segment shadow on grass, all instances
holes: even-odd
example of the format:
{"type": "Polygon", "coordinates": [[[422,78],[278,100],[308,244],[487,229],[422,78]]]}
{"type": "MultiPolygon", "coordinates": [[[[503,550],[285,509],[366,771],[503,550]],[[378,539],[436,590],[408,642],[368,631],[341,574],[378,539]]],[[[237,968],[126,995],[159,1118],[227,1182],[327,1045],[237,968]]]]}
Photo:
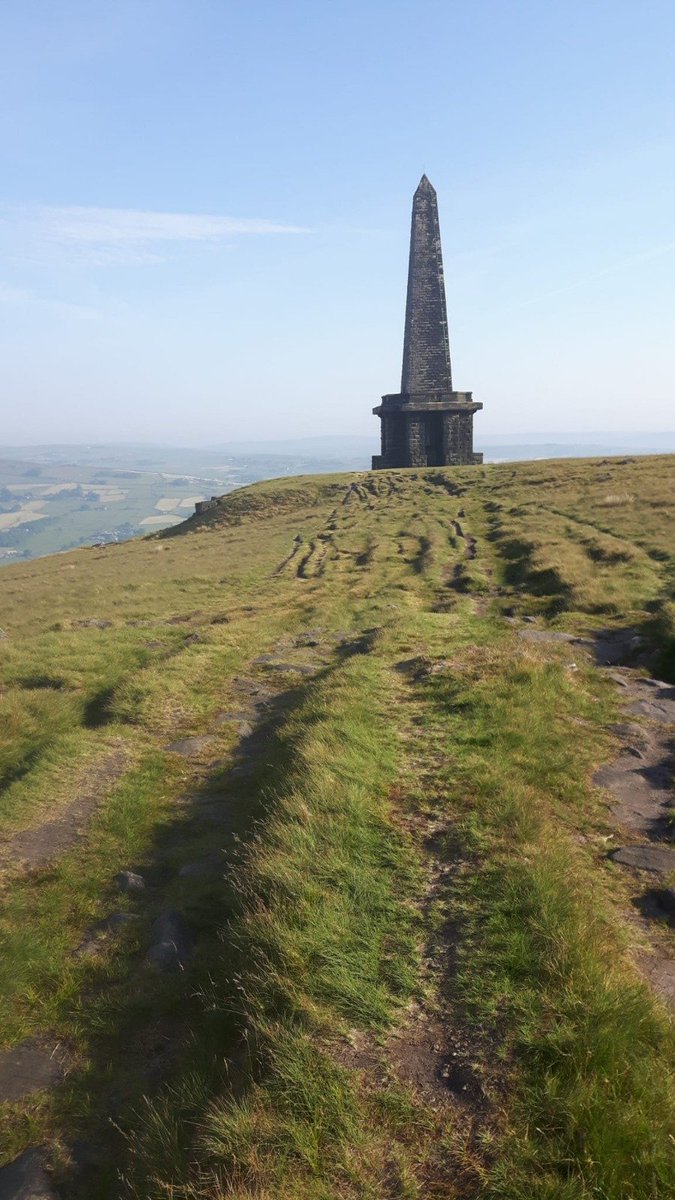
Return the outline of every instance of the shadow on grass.
{"type": "MultiPolygon", "coordinates": [[[[73,1148],[72,1161],[57,1177],[62,1200],[91,1200],[146,1195],[146,1163],[163,1163],[170,1177],[179,1179],[191,1164],[191,1129],[212,1095],[245,1087],[251,1078],[240,990],[241,950],[222,935],[241,908],[242,898],[237,892],[236,868],[257,838],[261,823],[274,812],[275,797],[296,775],[294,736],[287,730],[288,719],[304,705],[314,683],[332,673],[330,665],[305,682],[277,692],[257,679],[241,677],[234,682],[243,710],[230,716],[243,719],[245,708],[254,728],[242,736],[228,766],[216,766],[182,802],[175,818],[158,829],[143,860],[129,865],[147,881],[135,907],[139,918],[124,935],[128,940],[105,962],[92,961],[90,986],[84,981],[81,1049],[88,1068],[71,1074],[60,1090],[62,1130],[73,1148]],[[153,940],[152,923],[166,912],[179,913],[194,951],[173,973],[162,973],[144,959],[153,940]]],[[[367,653],[377,630],[337,647],[336,663],[352,654],[367,653]]],[[[303,734],[312,717],[304,714],[303,734]]]]}

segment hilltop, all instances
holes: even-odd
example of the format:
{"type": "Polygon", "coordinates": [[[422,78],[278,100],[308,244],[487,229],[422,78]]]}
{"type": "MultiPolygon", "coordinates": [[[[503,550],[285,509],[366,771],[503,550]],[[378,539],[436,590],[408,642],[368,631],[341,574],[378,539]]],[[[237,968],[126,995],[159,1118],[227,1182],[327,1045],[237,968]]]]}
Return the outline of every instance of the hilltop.
{"type": "Polygon", "coordinates": [[[242,487],[210,510],[153,536],[6,566],[0,574],[1,698],[5,721],[0,750],[2,917],[0,1100],[3,1163],[0,1186],[24,1173],[67,1200],[99,1197],[328,1200],[442,1197],[648,1200],[669,1195],[671,1161],[673,952],[672,746],[675,721],[675,455],[294,477],[242,487]]]}

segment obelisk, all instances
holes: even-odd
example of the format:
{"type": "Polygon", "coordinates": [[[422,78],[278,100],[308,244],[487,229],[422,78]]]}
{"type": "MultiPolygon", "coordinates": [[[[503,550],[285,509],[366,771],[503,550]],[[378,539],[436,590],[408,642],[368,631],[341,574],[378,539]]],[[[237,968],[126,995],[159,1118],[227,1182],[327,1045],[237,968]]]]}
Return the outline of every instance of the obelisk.
{"type": "Polygon", "coordinates": [[[471,392],[453,392],[439,219],[436,191],[424,174],[413,198],[401,392],[382,396],[382,403],[372,411],[381,418],[382,452],[373,459],[373,468],[454,465],[482,463],[482,455],[473,452],[473,414],[483,406],[473,401],[471,392]]]}

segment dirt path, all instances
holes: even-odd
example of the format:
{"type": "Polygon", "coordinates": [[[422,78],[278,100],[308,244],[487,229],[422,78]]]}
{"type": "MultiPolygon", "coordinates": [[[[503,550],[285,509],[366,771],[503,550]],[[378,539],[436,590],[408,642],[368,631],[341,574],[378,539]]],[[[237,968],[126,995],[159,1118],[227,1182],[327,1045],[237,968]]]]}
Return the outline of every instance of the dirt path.
{"type": "Polygon", "coordinates": [[[4,874],[40,869],[64,854],[79,838],[83,827],[120,777],[124,774],[128,764],[127,754],[119,743],[88,766],[78,782],[76,798],[47,820],[12,835],[0,842],[0,872],[4,874]]]}
{"type": "MultiPolygon", "coordinates": [[[[120,886],[120,891],[134,890],[139,913],[114,913],[85,932],[83,941],[72,949],[75,957],[97,956],[128,921],[140,919],[146,896],[154,912],[162,903],[163,885],[178,876],[185,881],[186,912],[167,907],[152,923],[144,956],[129,963],[129,971],[157,969],[162,973],[188,971],[197,942],[188,917],[191,881],[203,892],[205,876],[213,877],[217,889],[226,866],[226,850],[203,849],[203,832],[217,831],[217,845],[227,844],[237,821],[230,792],[221,780],[216,790],[203,785],[221,764],[216,730],[231,724],[238,738],[230,754],[228,773],[233,782],[256,776],[269,755],[273,735],[307,683],[342,655],[358,652],[360,641],[346,631],[311,628],[281,639],[271,651],[251,660],[229,684],[233,705],[213,717],[213,732],[178,738],[164,749],[185,759],[191,783],[175,811],[184,815],[176,838],[181,854],[176,855],[176,842],[167,839],[147,879],[128,870],[116,878],[128,877],[133,887],[120,886]]],[[[79,795],[55,817],[11,837],[0,848],[1,866],[18,871],[48,866],[71,847],[128,763],[122,748],[114,748],[101,758],[79,779],[79,795]]],[[[53,1031],[45,1031],[0,1051],[0,1103],[32,1102],[38,1092],[51,1092],[60,1087],[68,1074],[78,1071],[78,1046],[64,1047],[53,1031]]],[[[81,1195],[85,1182],[73,1155],[73,1169],[66,1179],[64,1195],[81,1195]]],[[[22,1158],[0,1169],[0,1197],[19,1171],[22,1158]]],[[[96,1171],[105,1162],[106,1148],[97,1151],[96,1171]]],[[[214,907],[214,919],[220,920],[220,908],[214,907]]],[[[129,1050],[120,1048],[120,1063],[129,1050]]],[[[171,1045],[164,1056],[170,1061],[171,1045]]],[[[154,1064],[148,1063],[148,1079],[154,1064]]],[[[28,1153],[39,1153],[35,1146],[28,1153]]]]}
{"type": "Polygon", "coordinates": [[[671,883],[675,870],[675,847],[672,840],[671,815],[675,806],[675,686],[641,675],[636,667],[622,664],[648,661],[643,641],[634,629],[602,632],[593,638],[529,627],[518,632],[527,641],[566,644],[592,656],[619,689],[627,719],[612,728],[622,744],[619,756],[596,772],[592,781],[612,796],[608,815],[619,845],[608,856],[623,869],[630,872],[635,886],[633,901],[636,912],[626,914],[628,921],[639,926],[651,949],[640,947],[634,951],[638,968],[668,1007],[675,1009],[675,960],[663,927],[675,917],[675,891],[671,883]]]}

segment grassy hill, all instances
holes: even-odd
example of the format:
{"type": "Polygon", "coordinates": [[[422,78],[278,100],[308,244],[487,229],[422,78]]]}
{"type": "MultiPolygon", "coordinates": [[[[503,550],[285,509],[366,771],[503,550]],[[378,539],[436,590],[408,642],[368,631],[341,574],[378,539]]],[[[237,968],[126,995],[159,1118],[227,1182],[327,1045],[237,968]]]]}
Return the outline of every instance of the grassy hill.
{"type": "Polygon", "coordinates": [[[673,1000],[671,811],[675,662],[674,456],[302,477],[266,482],[227,495],[219,507],[154,536],[5,567],[0,574],[2,915],[0,1097],[2,1162],[37,1146],[63,1200],[121,1197],[225,1200],[375,1200],[438,1197],[647,1200],[670,1195],[673,1035],[667,1009],[673,1000]],[[640,806],[620,791],[634,771],[640,806]]]}

